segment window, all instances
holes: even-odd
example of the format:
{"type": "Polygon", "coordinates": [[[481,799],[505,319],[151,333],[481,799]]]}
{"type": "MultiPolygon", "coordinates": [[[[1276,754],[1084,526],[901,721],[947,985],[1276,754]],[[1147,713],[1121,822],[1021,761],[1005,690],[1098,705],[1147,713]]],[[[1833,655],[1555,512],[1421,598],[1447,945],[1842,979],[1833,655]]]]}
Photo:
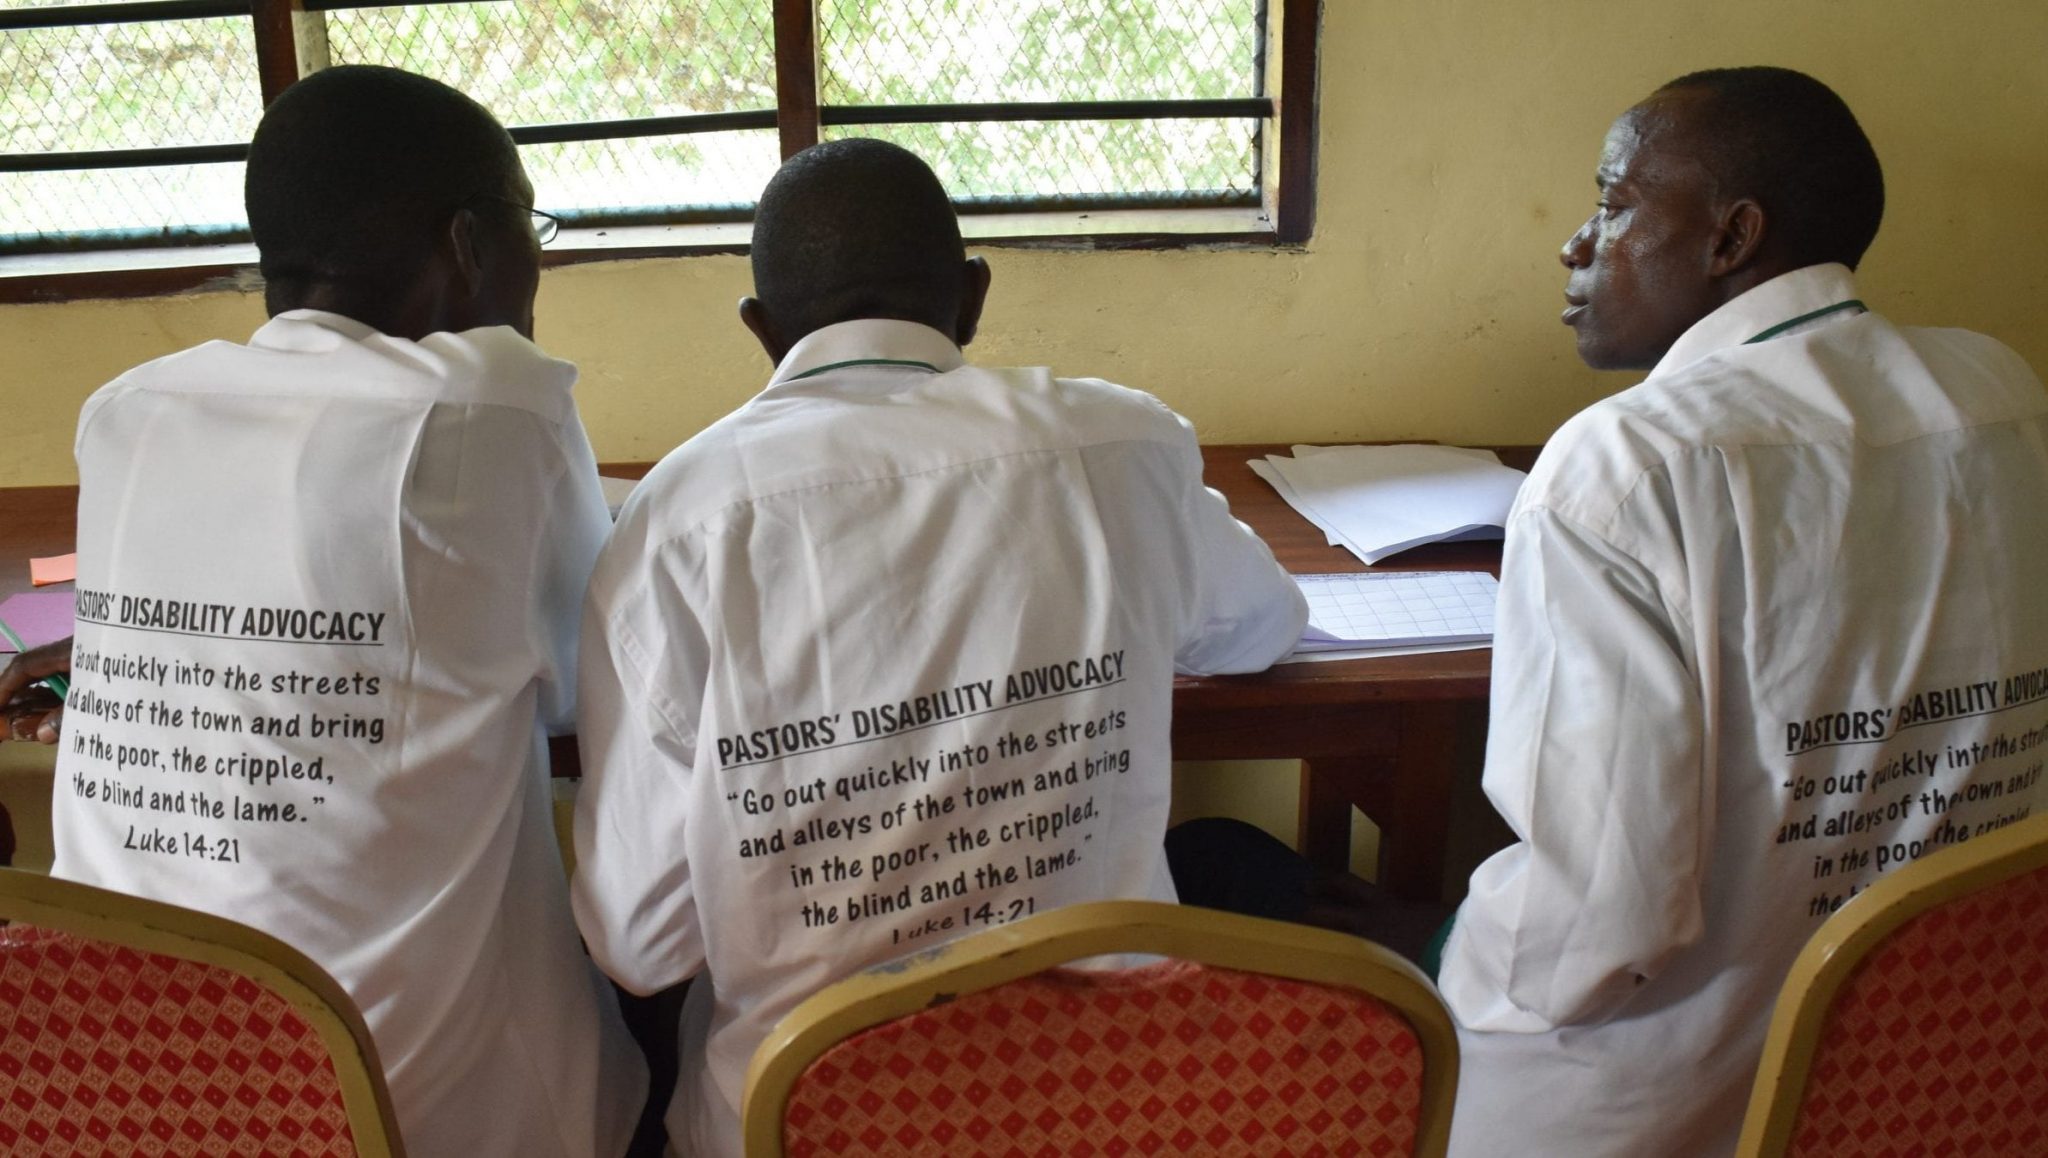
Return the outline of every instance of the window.
{"type": "Polygon", "coordinates": [[[819,139],[868,134],[907,145],[933,164],[966,213],[1199,207],[1265,209],[1281,241],[1305,241],[1310,214],[1315,0],[476,0],[399,4],[360,0],[171,0],[94,4],[47,0],[0,0],[0,75],[8,76],[0,153],[0,255],[242,240],[241,163],[263,103],[303,73],[339,63],[384,63],[437,77],[476,97],[513,128],[542,206],[576,227],[740,221],[781,158],[819,139]]]}

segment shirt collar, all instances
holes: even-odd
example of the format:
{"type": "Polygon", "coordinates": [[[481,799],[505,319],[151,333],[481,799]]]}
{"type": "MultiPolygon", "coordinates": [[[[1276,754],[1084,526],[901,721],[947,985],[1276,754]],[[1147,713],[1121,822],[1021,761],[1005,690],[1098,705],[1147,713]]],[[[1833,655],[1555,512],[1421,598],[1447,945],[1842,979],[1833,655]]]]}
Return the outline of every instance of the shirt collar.
{"type": "Polygon", "coordinates": [[[332,346],[332,341],[326,335],[335,335],[346,341],[359,342],[381,333],[373,327],[344,315],[313,309],[294,309],[274,316],[255,332],[249,344],[254,347],[282,350],[296,350],[332,346]]]}
{"type": "Polygon", "coordinates": [[[891,319],[860,319],[826,326],[804,337],[784,356],[769,384],[775,386],[846,362],[914,363],[930,367],[933,371],[943,373],[966,365],[961,348],[934,328],[918,323],[891,319]]]}
{"type": "MultiPolygon", "coordinates": [[[[1788,272],[1745,291],[1694,324],[1677,340],[1651,372],[1651,378],[1672,371],[1719,351],[1751,341],[1772,328],[1858,298],[1853,275],[1845,265],[1828,262],[1788,272]]],[[[1849,315],[1846,310],[1812,319],[1817,325],[1849,315]]],[[[1781,332],[1797,332],[1797,326],[1781,332]]]]}

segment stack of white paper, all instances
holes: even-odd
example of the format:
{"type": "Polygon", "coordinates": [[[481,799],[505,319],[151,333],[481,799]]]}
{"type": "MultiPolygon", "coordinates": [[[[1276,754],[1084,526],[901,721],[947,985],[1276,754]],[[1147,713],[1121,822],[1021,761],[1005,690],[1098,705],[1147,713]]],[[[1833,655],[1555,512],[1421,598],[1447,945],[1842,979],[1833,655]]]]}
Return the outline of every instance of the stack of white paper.
{"type": "Polygon", "coordinates": [[[1469,649],[1490,646],[1499,583],[1488,573],[1476,572],[1391,572],[1294,576],[1309,605],[1310,623],[1289,662],[1469,649]]]}
{"type": "Polygon", "coordinates": [[[640,482],[637,478],[632,479],[609,476],[599,476],[600,487],[609,512],[615,521],[624,503],[640,482]]]}
{"type": "Polygon", "coordinates": [[[1254,472],[1271,484],[1299,512],[1322,530],[1331,544],[1344,546],[1368,565],[1424,542],[1500,537],[1524,473],[1502,465],[1492,451],[1421,444],[1381,446],[1293,447],[1293,456],[1273,455],[1249,463],[1254,472]]]}

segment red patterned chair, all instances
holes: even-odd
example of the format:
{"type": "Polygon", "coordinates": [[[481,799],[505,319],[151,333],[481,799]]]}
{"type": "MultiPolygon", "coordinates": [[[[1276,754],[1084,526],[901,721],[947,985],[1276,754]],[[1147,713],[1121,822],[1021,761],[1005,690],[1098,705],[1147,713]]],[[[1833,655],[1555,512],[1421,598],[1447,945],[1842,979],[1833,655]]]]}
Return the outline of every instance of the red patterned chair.
{"type": "Polygon", "coordinates": [[[1443,1154],[1457,1075],[1457,1041],[1446,1010],[1430,983],[1408,963],[1367,941],[1321,930],[1186,907],[1144,902],[1109,902],[1068,907],[982,932],[830,986],[791,1012],[755,1055],[742,1111],[748,1158],[852,1156],[1374,1155],[1443,1154]],[[1168,959],[1121,970],[1058,968],[1069,961],[1127,952],[1168,959]]]}
{"type": "Polygon", "coordinates": [[[403,1154],[370,1035],[347,995],[319,967],[283,943],[231,921],[26,872],[0,869],[0,1021],[0,1152],[14,1158],[80,1155],[361,1155],[371,1158],[403,1154]]]}
{"type": "Polygon", "coordinates": [[[1745,1156],[1816,1158],[1920,1158],[1927,1155],[2048,1156],[2048,817],[2035,817],[1928,856],[1884,877],[1824,922],[1796,961],[1778,1000],[1737,1152],[1745,1156]]]}

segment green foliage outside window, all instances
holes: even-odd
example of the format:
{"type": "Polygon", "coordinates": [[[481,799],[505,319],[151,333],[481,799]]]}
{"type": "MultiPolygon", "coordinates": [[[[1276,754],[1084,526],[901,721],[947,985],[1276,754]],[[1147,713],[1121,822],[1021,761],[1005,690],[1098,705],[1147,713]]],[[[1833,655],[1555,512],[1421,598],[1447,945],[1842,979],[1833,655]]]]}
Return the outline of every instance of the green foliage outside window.
{"type": "MultiPolygon", "coordinates": [[[[819,97],[826,106],[1249,97],[1260,92],[1258,0],[818,0],[819,97]]],[[[329,62],[389,64],[434,76],[468,92],[513,126],[772,109],[776,100],[771,0],[481,0],[468,3],[330,11],[324,17],[329,62]]],[[[260,113],[250,25],[243,17],[0,32],[0,154],[246,142],[260,113]]],[[[1246,199],[1257,194],[1256,121],[1176,118],[1165,120],[877,125],[825,129],[826,136],[866,135],[895,140],[927,157],[961,199],[1171,197],[1246,199]]],[[[779,161],[774,130],[750,130],[526,146],[525,155],[542,207],[566,212],[748,205],[779,161]]],[[[0,174],[0,237],[166,229],[232,230],[241,223],[239,164],[0,174]]],[[[51,0],[0,0],[0,9],[40,6],[51,0]]]]}

